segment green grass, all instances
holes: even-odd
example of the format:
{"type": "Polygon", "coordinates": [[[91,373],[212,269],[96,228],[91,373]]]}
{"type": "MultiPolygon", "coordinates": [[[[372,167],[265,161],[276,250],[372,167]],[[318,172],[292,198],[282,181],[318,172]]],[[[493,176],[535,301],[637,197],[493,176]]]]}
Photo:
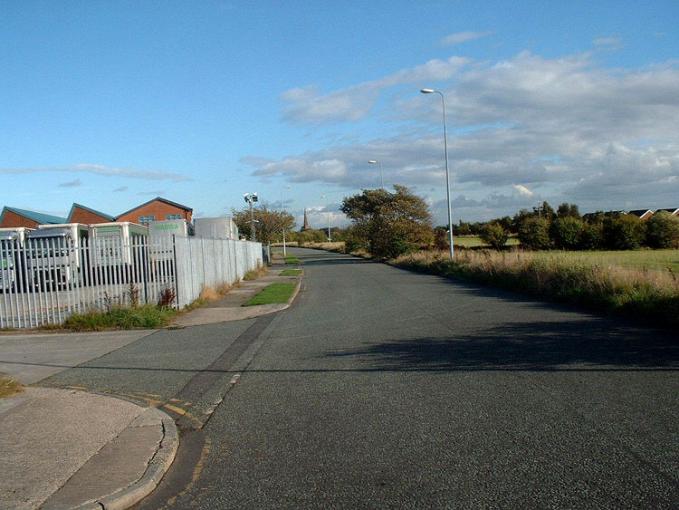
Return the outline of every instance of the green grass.
{"type": "MultiPolygon", "coordinates": [[[[478,236],[469,235],[471,236],[454,236],[453,242],[454,246],[469,248],[483,247],[487,247],[489,246],[478,236]]],[[[517,237],[510,237],[507,242],[505,246],[518,246],[520,243],[517,237]]]]}
{"type": "Polygon", "coordinates": [[[96,331],[109,329],[159,328],[167,325],[177,312],[171,308],[163,308],[152,305],[145,305],[133,308],[116,307],[107,312],[93,311],[82,314],[74,314],[67,318],[63,325],[64,328],[76,331],[96,331]]]}
{"type": "Polygon", "coordinates": [[[291,283],[273,283],[265,288],[243,305],[245,306],[249,306],[269,304],[287,303],[297,284],[291,283]]]}
{"type": "Polygon", "coordinates": [[[288,256],[286,257],[285,258],[285,264],[298,264],[300,263],[300,259],[294,256],[288,256]]]}
{"type": "Polygon", "coordinates": [[[280,276],[297,276],[301,275],[302,271],[301,269],[285,269],[287,270],[283,270],[280,274],[280,276]]]}
{"type": "Polygon", "coordinates": [[[13,395],[22,391],[22,387],[20,383],[4,374],[0,374],[0,398],[8,397],[13,395]]]}

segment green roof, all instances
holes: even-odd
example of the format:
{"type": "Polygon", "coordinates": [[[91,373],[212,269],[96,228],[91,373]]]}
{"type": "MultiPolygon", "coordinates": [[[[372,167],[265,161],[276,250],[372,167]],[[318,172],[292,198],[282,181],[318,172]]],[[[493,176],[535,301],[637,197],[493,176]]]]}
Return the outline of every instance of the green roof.
{"type": "Polygon", "coordinates": [[[0,222],[1,222],[6,210],[10,211],[16,214],[37,222],[37,223],[42,224],[60,224],[68,222],[66,218],[46,214],[28,210],[5,206],[0,217],[0,222]]]}

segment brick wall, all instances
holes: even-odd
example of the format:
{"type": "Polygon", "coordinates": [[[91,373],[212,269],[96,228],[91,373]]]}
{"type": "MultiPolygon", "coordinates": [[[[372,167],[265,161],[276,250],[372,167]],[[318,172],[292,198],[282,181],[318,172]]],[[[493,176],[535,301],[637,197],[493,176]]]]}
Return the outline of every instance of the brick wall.
{"type": "Polygon", "coordinates": [[[37,228],[38,222],[29,219],[8,210],[5,210],[0,227],[20,227],[37,228]]]}
{"type": "Polygon", "coordinates": [[[74,223],[93,224],[100,223],[104,223],[112,221],[108,218],[104,217],[83,209],[76,207],[73,212],[69,219],[69,222],[74,223]]]}
{"type": "Polygon", "coordinates": [[[154,216],[156,221],[165,220],[167,219],[167,215],[179,214],[181,218],[190,222],[192,218],[192,212],[171,205],[160,201],[155,201],[143,206],[117,218],[116,221],[121,222],[129,221],[128,222],[140,223],[139,217],[144,216],[154,216]]]}

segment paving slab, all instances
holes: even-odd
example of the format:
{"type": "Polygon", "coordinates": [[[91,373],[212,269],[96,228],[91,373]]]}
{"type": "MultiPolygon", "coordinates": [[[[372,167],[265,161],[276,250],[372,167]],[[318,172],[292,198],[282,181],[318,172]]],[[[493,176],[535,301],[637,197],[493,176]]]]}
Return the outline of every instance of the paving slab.
{"type": "Polygon", "coordinates": [[[143,410],[140,406],[121,400],[75,391],[28,387],[22,394],[12,398],[19,403],[6,410],[0,416],[0,509],[30,509],[39,507],[48,497],[62,486],[80,467],[131,423],[143,410]]]}

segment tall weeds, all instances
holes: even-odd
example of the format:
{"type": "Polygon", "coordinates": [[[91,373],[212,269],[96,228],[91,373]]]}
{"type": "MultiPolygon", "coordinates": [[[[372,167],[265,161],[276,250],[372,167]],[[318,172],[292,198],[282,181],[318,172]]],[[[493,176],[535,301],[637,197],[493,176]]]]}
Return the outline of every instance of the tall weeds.
{"type": "Polygon", "coordinates": [[[420,252],[402,256],[391,262],[398,266],[445,276],[456,276],[538,296],[562,302],[572,303],[611,313],[617,313],[658,324],[674,326],[679,325],[679,283],[674,273],[661,271],[630,269],[617,266],[606,266],[551,254],[547,257],[536,253],[519,251],[501,252],[486,250],[458,250],[454,261],[449,261],[447,252],[420,252]]]}

